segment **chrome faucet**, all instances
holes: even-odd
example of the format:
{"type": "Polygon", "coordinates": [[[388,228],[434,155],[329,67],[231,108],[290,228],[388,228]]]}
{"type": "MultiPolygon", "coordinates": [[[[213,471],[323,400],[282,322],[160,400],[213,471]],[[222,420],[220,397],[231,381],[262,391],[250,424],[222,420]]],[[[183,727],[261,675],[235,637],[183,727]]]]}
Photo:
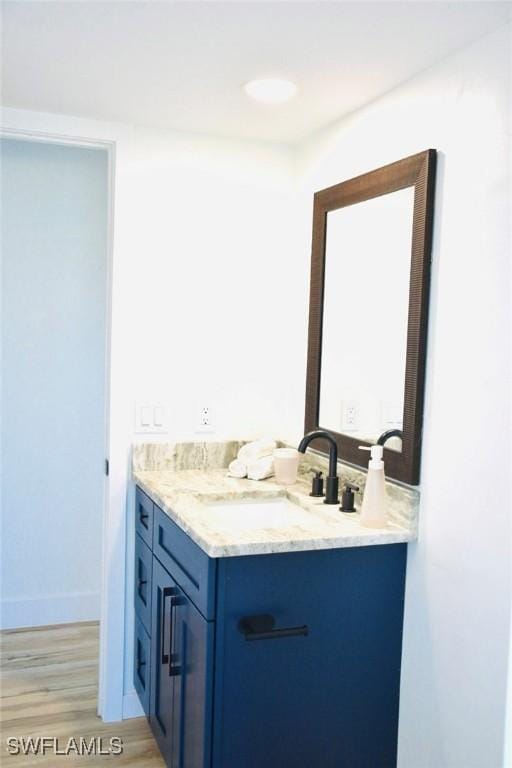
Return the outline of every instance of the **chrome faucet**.
{"type": "Polygon", "coordinates": [[[299,452],[304,453],[311,442],[316,439],[323,439],[329,442],[329,473],[326,479],[326,493],[324,503],[329,504],[338,504],[339,500],[338,496],[339,482],[337,475],[337,444],[334,437],[328,432],[324,430],[317,430],[307,433],[302,439],[298,447],[299,452]]]}

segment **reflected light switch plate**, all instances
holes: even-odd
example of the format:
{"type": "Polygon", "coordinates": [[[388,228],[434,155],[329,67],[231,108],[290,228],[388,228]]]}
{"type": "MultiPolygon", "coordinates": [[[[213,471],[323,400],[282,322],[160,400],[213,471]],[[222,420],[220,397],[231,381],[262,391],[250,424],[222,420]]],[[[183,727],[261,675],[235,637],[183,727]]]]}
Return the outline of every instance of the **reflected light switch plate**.
{"type": "Polygon", "coordinates": [[[403,404],[391,404],[385,402],[383,405],[383,425],[385,429],[396,428],[403,429],[403,404]]]}

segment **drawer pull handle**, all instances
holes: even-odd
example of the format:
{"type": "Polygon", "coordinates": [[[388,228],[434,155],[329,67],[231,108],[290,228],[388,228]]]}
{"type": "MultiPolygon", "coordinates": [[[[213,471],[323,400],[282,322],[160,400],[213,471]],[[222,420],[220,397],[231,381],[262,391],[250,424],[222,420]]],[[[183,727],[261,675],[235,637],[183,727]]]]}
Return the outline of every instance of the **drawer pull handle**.
{"type": "Polygon", "coordinates": [[[137,676],[144,691],[146,690],[147,686],[147,682],[144,676],[144,669],[146,666],[146,662],[141,660],[137,661],[137,676]]]}
{"type": "Polygon", "coordinates": [[[147,584],[147,580],[141,579],[143,578],[138,578],[138,585],[137,592],[139,597],[142,602],[146,605],[146,600],[143,594],[142,593],[142,587],[147,584]]]}
{"type": "MultiPolygon", "coordinates": [[[[178,654],[170,652],[169,657],[168,676],[172,677],[181,675],[182,671],[182,666],[178,663],[179,659],[178,654]]],[[[171,619],[171,627],[173,624],[173,612],[176,607],[182,606],[187,604],[186,598],[182,596],[177,596],[171,598],[171,607],[170,611],[171,619]]],[[[170,643],[174,644],[174,640],[172,638],[170,643]]]]}
{"type": "MultiPolygon", "coordinates": [[[[166,625],[166,605],[167,599],[176,593],[176,588],[170,587],[166,587],[162,590],[161,601],[161,607],[160,628],[161,632],[160,639],[161,661],[162,665],[169,663],[170,651],[169,647],[169,654],[165,654],[165,647],[166,633],[165,629],[166,625]]],[[[169,633],[169,646],[171,646],[171,633],[169,633]]],[[[170,610],[170,619],[172,619],[170,610]]]]}
{"type": "Polygon", "coordinates": [[[275,629],[275,618],[269,614],[261,614],[242,618],[238,624],[238,629],[245,637],[247,641],[274,639],[297,636],[307,636],[309,632],[307,625],[285,628],[275,629]]]}
{"type": "Polygon", "coordinates": [[[142,524],[147,528],[148,527],[145,521],[149,518],[149,513],[145,512],[141,506],[139,513],[139,519],[142,524]]]}

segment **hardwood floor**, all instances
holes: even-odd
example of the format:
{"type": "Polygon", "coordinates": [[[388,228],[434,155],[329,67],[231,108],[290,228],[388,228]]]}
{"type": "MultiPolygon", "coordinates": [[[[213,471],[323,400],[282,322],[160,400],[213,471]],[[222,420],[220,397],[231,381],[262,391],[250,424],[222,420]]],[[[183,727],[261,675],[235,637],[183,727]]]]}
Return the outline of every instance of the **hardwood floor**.
{"type": "Polygon", "coordinates": [[[145,719],[141,718],[127,720],[119,723],[105,723],[96,715],[98,663],[99,625],[93,622],[0,632],[1,654],[0,724],[1,736],[0,765],[15,768],[38,766],[42,768],[65,766],[136,766],[140,768],[163,768],[164,765],[145,719]],[[89,745],[91,737],[101,737],[103,748],[108,750],[110,737],[119,737],[124,745],[122,754],[56,756],[51,745],[44,754],[10,755],[6,743],[9,737],[32,737],[57,738],[60,750],[66,748],[71,737],[78,742],[83,736],[89,745]]]}

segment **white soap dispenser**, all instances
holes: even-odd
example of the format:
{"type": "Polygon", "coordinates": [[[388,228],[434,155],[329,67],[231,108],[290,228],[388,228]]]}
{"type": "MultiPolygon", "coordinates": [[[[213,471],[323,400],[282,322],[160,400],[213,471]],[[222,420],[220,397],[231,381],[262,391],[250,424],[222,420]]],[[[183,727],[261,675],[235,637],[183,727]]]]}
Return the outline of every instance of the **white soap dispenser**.
{"type": "Polygon", "coordinates": [[[366,527],[379,528],[386,527],[386,496],[384,466],[383,455],[383,446],[379,445],[369,446],[359,446],[360,449],[370,451],[371,457],[369,462],[368,471],[362,504],[360,521],[362,525],[366,527]]]}

